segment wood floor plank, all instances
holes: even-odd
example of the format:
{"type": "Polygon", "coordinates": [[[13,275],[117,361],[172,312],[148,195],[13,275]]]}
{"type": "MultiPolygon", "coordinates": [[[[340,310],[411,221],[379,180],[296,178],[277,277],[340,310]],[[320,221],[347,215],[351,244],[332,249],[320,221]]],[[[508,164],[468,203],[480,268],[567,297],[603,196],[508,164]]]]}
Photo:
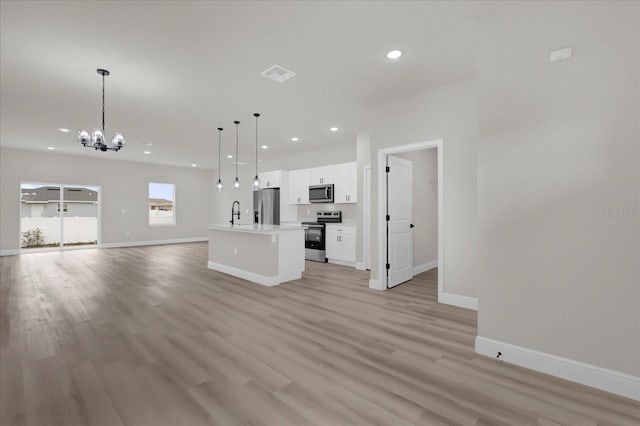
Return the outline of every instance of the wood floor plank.
{"type": "Polygon", "coordinates": [[[207,269],[207,243],[41,253],[0,257],[0,425],[22,426],[61,425],[119,426],[228,425],[505,425],[640,425],[640,403],[478,355],[474,350],[477,322],[476,312],[437,303],[437,268],[417,276],[410,282],[383,293],[368,289],[369,273],[338,265],[308,262],[302,279],[269,288],[207,269]]]}

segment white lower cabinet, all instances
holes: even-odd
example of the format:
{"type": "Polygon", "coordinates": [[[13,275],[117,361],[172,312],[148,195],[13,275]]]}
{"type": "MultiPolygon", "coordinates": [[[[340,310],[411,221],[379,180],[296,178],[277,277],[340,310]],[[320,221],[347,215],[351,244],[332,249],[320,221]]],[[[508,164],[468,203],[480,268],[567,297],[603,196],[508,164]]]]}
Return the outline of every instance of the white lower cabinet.
{"type": "Polygon", "coordinates": [[[326,256],[330,262],[335,263],[353,265],[356,259],[356,235],[355,226],[348,225],[346,226],[339,224],[326,224],[326,256]]]}

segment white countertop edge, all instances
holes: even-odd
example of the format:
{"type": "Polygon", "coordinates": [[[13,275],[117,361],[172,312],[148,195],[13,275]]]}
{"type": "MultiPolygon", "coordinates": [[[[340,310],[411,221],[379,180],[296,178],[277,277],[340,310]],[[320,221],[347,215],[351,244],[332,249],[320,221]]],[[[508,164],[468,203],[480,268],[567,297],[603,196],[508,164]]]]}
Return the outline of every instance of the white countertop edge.
{"type": "Polygon", "coordinates": [[[260,225],[256,224],[246,225],[239,225],[224,224],[220,225],[209,225],[208,230],[238,232],[262,234],[278,234],[282,232],[293,231],[301,231],[305,229],[301,226],[295,225],[260,225]]]}

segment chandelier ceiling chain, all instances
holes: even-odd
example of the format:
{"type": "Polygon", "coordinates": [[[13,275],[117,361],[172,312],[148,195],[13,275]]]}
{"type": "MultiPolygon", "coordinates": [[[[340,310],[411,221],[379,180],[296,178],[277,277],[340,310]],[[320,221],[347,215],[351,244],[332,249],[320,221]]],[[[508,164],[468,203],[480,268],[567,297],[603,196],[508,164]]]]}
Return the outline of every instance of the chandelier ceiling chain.
{"type": "Polygon", "coordinates": [[[78,142],[85,147],[90,147],[103,152],[109,150],[118,151],[125,146],[125,137],[120,133],[115,133],[110,148],[105,142],[105,76],[109,76],[110,72],[105,69],[97,69],[97,73],[102,76],[102,125],[101,129],[94,129],[91,133],[83,129],[78,132],[78,142]]]}

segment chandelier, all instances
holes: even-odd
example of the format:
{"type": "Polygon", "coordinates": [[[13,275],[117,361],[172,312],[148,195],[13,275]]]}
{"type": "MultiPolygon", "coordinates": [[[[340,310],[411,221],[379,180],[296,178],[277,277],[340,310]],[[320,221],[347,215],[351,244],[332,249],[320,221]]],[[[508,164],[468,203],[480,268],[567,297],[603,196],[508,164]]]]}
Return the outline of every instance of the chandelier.
{"type": "Polygon", "coordinates": [[[78,132],[78,139],[79,143],[86,147],[94,148],[95,150],[106,151],[108,150],[117,151],[124,147],[125,143],[125,137],[120,133],[115,133],[112,139],[111,147],[108,146],[105,141],[105,76],[110,76],[110,71],[103,69],[97,69],[97,73],[102,76],[102,128],[96,128],[91,133],[88,131],[83,129],[78,132]]]}

